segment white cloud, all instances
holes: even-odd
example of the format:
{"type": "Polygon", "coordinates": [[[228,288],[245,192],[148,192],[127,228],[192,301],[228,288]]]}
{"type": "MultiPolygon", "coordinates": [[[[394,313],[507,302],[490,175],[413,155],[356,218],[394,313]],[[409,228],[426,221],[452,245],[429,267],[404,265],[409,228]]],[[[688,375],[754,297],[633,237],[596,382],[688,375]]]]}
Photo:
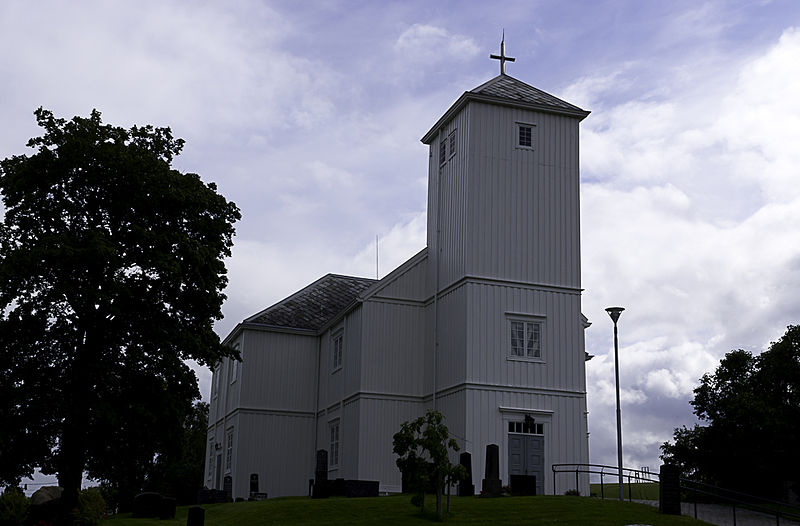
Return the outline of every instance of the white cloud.
{"type": "MultiPolygon", "coordinates": [[[[584,311],[596,322],[587,334],[587,345],[598,357],[587,364],[594,461],[613,460],[614,436],[607,427],[614,414],[613,356],[605,354],[610,347],[611,324],[602,309],[612,302],[627,307],[620,320],[623,421],[628,432],[632,465],[656,465],[657,444],[671,438],[672,428],[692,421],[688,402],[701,374],[712,371],[724,353],[738,347],[759,351],[783,332],[785,325],[800,320],[800,301],[792,291],[800,281],[800,195],[796,179],[800,156],[795,146],[800,143],[799,102],[789,94],[800,90],[800,67],[794,59],[800,52],[800,32],[788,29],[772,48],[742,65],[734,84],[712,83],[615,104],[588,118],[582,128],[583,177],[582,195],[584,311]]],[[[601,89],[628,78],[634,73],[624,70],[598,80],[601,89]]],[[[592,83],[584,78],[570,90],[583,94],[592,83]]]]}

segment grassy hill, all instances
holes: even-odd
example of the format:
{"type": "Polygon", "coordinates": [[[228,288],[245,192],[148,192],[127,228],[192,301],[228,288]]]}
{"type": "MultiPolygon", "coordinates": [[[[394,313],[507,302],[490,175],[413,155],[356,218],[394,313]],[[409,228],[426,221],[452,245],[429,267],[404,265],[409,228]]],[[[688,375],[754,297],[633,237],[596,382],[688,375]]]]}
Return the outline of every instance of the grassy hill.
{"type": "MultiPolygon", "coordinates": [[[[645,524],[655,526],[686,525],[702,525],[707,523],[686,517],[660,515],[655,508],[646,505],[593,498],[561,496],[539,496],[535,497],[508,497],[485,499],[474,497],[451,497],[451,512],[445,523],[451,525],[467,525],[490,524],[494,526],[544,525],[555,524],[562,526],[619,526],[629,524],[645,524]]],[[[353,499],[337,498],[316,501],[302,497],[269,499],[265,501],[210,505],[202,506],[206,509],[205,526],[223,526],[288,524],[295,525],[357,525],[378,524],[382,526],[401,525],[429,525],[434,523],[432,514],[420,515],[419,510],[410,504],[410,496],[405,496],[353,499]]],[[[187,507],[180,507],[175,520],[132,519],[128,516],[116,516],[104,521],[103,526],[151,526],[186,525],[187,507]]],[[[429,496],[426,500],[426,511],[432,511],[436,500],[429,496]]]]}

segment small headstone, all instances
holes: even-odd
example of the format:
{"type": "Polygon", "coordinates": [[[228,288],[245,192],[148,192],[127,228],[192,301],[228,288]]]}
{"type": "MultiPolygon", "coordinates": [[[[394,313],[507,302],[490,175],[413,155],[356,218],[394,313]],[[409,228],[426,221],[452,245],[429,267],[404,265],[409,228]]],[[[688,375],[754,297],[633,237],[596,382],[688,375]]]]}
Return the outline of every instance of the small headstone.
{"type": "Polygon", "coordinates": [[[227,501],[232,501],[232,478],[230,475],[226,475],[223,480],[223,491],[225,492],[227,501]]]}
{"type": "Polygon", "coordinates": [[[163,520],[170,519],[174,519],[176,514],[176,510],[177,500],[171,497],[162,497],[160,503],[159,512],[158,517],[163,520]]]}
{"type": "Polygon", "coordinates": [[[259,492],[259,485],[258,474],[254,473],[250,475],[250,494],[252,495],[259,492]]]}
{"type": "Polygon", "coordinates": [[[160,514],[160,509],[162,498],[161,494],[154,492],[144,492],[135,496],[133,501],[132,514],[132,518],[145,518],[158,517],[160,514]]]}
{"type": "Polygon", "coordinates": [[[321,498],[326,498],[330,496],[330,490],[328,480],[328,451],[321,449],[316,452],[316,464],[312,498],[318,499],[321,498]]]}
{"type": "Polygon", "coordinates": [[[472,468],[471,453],[465,452],[460,454],[460,465],[464,467],[466,471],[466,477],[459,482],[458,496],[474,496],[474,485],[472,481],[472,468]]]}
{"type": "Polygon", "coordinates": [[[204,526],[204,508],[197,506],[193,506],[188,509],[188,513],[186,526],[204,526]]]}
{"type": "Polygon", "coordinates": [[[482,482],[482,490],[481,494],[484,496],[500,496],[502,492],[502,484],[499,475],[499,446],[496,444],[488,444],[486,448],[485,477],[482,482]]]}

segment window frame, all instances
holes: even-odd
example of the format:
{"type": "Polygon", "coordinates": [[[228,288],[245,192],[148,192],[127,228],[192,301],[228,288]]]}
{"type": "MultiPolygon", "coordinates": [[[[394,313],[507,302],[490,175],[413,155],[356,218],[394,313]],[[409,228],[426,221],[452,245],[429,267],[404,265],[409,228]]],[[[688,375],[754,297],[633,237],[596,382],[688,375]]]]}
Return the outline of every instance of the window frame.
{"type": "Polygon", "coordinates": [[[445,140],[448,146],[447,147],[448,151],[446,155],[447,160],[451,159],[457,152],[457,128],[450,132],[445,140]]]}
{"type": "Polygon", "coordinates": [[[535,151],[536,147],[537,131],[537,124],[526,122],[518,122],[515,123],[514,132],[515,130],[514,142],[515,148],[524,150],[535,151]],[[523,128],[528,128],[530,137],[529,135],[530,144],[528,145],[521,144],[521,135],[523,128]]]}
{"type": "Polygon", "coordinates": [[[328,464],[329,470],[339,469],[341,461],[341,420],[337,418],[328,422],[329,436],[329,449],[328,464]]]}
{"type": "Polygon", "coordinates": [[[447,156],[447,139],[446,137],[439,141],[439,167],[443,166],[447,161],[448,157],[447,156]]]}
{"type": "MultiPolygon", "coordinates": [[[[231,373],[230,384],[234,384],[237,380],[238,375],[239,371],[239,361],[230,357],[231,365],[231,373]]],[[[237,341],[233,348],[238,351],[240,349],[240,345],[237,341]]]]}
{"type": "Polygon", "coordinates": [[[528,314],[506,313],[505,321],[506,325],[505,331],[507,340],[506,347],[508,360],[541,363],[545,363],[546,339],[546,318],[543,316],[532,315],[528,314]],[[528,324],[533,324],[538,325],[539,337],[539,355],[528,356],[528,324]],[[514,354],[514,342],[515,338],[513,334],[515,323],[523,323],[523,338],[522,345],[523,355],[514,354]]]}
{"type": "Polygon", "coordinates": [[[207,475],[207,479],[209,482],[213,480],[214,470],[214,465],[215,445],[216,443],[214,435],[209,438],[208,450],[209,448],[208,464],[207,475]]]}
{"type": "Polygon", "coordinates": [[[332,332],[330,341],[331,349],[331,373],[334,373],[342,369],[343,365],[344,335],[344,328],[340,328],[332,332]]]}
{"type": "Polygon", "coordinates": [[[226,445],[225,456],[224,473],[229,473],[232,471],[233,461],[233,446],[234,428],[230,426],[226,431],[226,445]]]}

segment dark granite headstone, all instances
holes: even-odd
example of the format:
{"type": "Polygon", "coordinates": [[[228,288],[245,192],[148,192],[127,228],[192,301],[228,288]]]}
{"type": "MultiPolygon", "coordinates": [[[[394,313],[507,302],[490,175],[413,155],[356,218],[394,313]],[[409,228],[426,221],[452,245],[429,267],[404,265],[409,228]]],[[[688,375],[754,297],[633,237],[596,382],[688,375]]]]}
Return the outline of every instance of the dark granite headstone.
{"type": "Polygon", "coordinates": [[[315,476],[312,497],[316,499],[329,497],[331,493],[330,485],[328,479],[328,452],[323,449],[316,451],[316,461],[315,476]]]}
{"type": "Polygon", "coordinates": [[[379,481],[353,480],[345,480],[345,497],[377,497],[379,492],[379,481]]]}
{"type": "Polygon", "coordinates": [[[223,490],[225,493],[228,501],[232,500],[232,478],[230,475],[226,475],[223,480],[223,490]]]}
{"type": "Polygon", "coordinates": [[[188,509],[188,513],[186,526],[204,526],[204,508],[197,506],[193,506],[188,509]]]}
{"type": "Polygon", "coordinates": [[[464,467],[466,471],[466,478],[465,478],[459,482],[458,496],[474,496],[474,485],[472,479],[472,468],[471,453],[465,452],[460,454],[460,465],[464,467]]]}
{"type": "Polygon", "coordinates": [[[254,494],[259,492],[259,485],[258,474],[254,473],[250,475],[250,493],[251,497],[254,494]]]}
{"type": "Polygon", "coordinates": [[[530,475],[510,475],[510,488],[512,496],[527,496],[536,495],[536,476],[530,475]]]}
{"type": "Polygon", "coordinates": [[[159,508],[159,512],[158,517],[163,520],[170,519],[174,519],[176,514],[177,499],[170,497],[162,497],[160,503],[159,508]]]}
{"type": "Polygon", "coordinates": [[[145,518],[158,517],[160,513],[160,509],[162,497],[159,493],[153,492],[144,492],[135,496],[133,501],[132,514],[132,518],[145,518]]]}
{"type": "Polygon", "coordinates": [[[677,515],[681,515],[680,494],[680,472],[678,466],[666,464],[660,467],[659,483],[659,512],[663,514],[677,515]]]}
{"type": "Polygon", "coordinates": [[[482,490],[481,494],[485,496],[497,496],[501,495],[502,489],[502,484],[499,475],[499,446],[496,444],[489,444],[486,448],[485,477],[482,482],[482,490]]]}
{"type": "Polygon", "coordinates": [[[222,490],[210,489],[204,488],[198,491],[197,500],[197,504],[202,504],[223,503],[227,501],[227,497],[226,493],[222,490]]]}

